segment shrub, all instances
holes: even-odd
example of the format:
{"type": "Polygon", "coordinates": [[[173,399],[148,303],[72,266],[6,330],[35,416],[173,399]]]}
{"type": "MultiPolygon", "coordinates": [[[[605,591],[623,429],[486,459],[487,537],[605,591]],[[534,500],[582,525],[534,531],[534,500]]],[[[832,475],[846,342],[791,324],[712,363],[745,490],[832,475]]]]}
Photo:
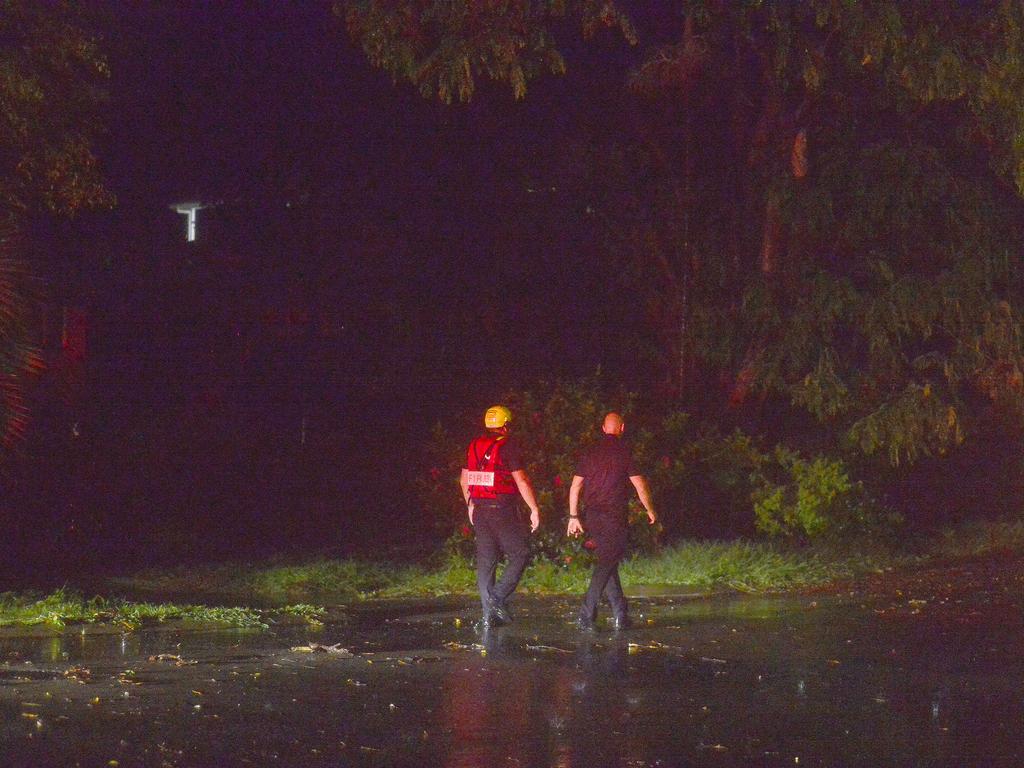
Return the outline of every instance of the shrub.
{"type": "Polygon", "coordinates": [[[772,459],[763,463],[751,476],[755,486],[752,498],[757,529],[770,536],[806,539],[834,539],[841,535],[878,535],[889,532],[898,521],[897,516],[878,507],[865,491],[862,483],[852,481],[843,461],[820,455],[808,460],[782,446],[776,446],[772,459]]]}

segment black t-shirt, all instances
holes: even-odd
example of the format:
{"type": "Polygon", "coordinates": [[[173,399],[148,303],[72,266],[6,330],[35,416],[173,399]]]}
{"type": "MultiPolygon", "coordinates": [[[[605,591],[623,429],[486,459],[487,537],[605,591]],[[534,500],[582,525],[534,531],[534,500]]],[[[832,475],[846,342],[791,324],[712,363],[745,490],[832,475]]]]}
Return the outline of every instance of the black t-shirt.
{"type": "MultiPolygon", "coordinates": [[[[511,435],[500,441],[499,458],[500,464],[499,468],[504,471],[513,472],[524,469],[524,463],[520,446],[518,441],[511,435]]],[[[482,437],[488,443],[497,439],[501,435],[493,433],[485,433],[482,437]]]]}
{"type": "Polygon", "coordinates": [[[624,514],[626,510],[630,477],[640,475],[634,461],[629,443],[616,436],[603,434],[600,442],[584,451],[578,462],[575,474],[583,478],[582,497],[584,510],[589,514],[624,514]]]}

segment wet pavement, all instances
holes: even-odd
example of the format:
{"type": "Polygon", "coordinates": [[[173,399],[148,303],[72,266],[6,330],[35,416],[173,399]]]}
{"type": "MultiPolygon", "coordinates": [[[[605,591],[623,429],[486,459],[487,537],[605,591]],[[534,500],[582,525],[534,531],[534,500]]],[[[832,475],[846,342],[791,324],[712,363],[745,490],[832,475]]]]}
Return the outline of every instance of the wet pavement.
{"type": "Polygon", "coordinates": [[[324,627],[250,631],[67,632],[55,637],[0,637],[0,766],[268,766],[1018,766],[1024,764],[1024,626],[1017,583],[998,589],[922,597],[898,591],[866,597],[857,593],[779,597],[647,597],[632,601],[638,627],[618,634],[604,626],[595,634],[581,634],[568,623],[576,603],[563,599],[517,598],[515,624],[480,635],[474,629],[475,605],[465,601],[380,603],[338,611],[324,627]],[[346,653],[292,650],[317,645],[348,649],[346,653]]]}

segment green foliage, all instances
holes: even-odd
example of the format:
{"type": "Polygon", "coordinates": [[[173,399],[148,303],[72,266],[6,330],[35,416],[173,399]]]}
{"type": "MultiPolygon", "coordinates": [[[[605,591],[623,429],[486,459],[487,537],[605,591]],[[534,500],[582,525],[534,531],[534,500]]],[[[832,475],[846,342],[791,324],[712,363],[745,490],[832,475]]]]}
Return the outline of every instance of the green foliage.
{"type": "Polygon", "coordinates": [[[350,561],[321,560],[298,565],[273,567],[254,572],[244,582],[236,582],[236,588],[241,593],[255,593],[274,603],[306,599],[310,596],[330,596],[341,599],[358,598],[390,583],[396,577],[396,570],[380,564],[350,561]]]}
{"type": "MultiPolygon", "coordinates": [[[[696,533],[731,536],[759,532],[772,536],[818,539],[846,535],[885,536],[900,522],[893,513],[875,507],[862,483],[851,478],[845,463],[836,455],[821,454],[809,459],[782,445],[768,451],[753,437],[739,430],[723,435],[715,427],[699,426],[685,413],[661,406],[644,405],[631,393],[607,394],[598,377],[575,383],[562,382],[542,390],[509,393],[504,400],[515,413],[514,431],[526,454],[527,466],[542,512],[542,528],[530,538],[533,557],[563,568],[587,567],[593,562],[585,536],[575,541],[564,536],[569,487],[580,448],[598,437],[601,418],[609,409],[627,412],[627,430],[637,462],[650,481],[660,522],[651,527],[638,500],[631,497],[629,509],[631,545],[636,552],[656,553],[667,531],[672,537],[696,533]]],[[[421,504],[447,536],[446,555],[470,559],[474,550],[473,534],[455,482],[464,459],[448,432],[438,426],[427,446],[428,469],[420,472],[421,504]],[[445,461],[446,472],[436,470],[445,461]]],[[[475,414],[466,414],[465,423],[473,423],[475,414]]]]}
{"type": "MultiPolygon", "coordinates": [[[[889,570],[982,555],[1024,551],[1024,524],[1017,520],[988,523],[976,522],[926,538],[904,538],[890,547],[852,536],[796,547],[770,542],[688,540],[660,549],[656,554],[633,556],[621,565],[623,577],[629,585],[704,590],[729,589],[747,592],[778,591],[816,586],[889,570]]],[[[350,561],[322,561],[316,565],[337,574],[356,573],[368,566],[372,572],[392,571],[390,579],[362,595],[360,599],[463,595],[476,594],[474,565],[469,557],[453,552],[432,568],[414,567],[394,569],[384,564],[355,563],[350,561]]],[[[0,625],[28,625],[48,622],[56,626],[73,621],[115,621],[115,615],[105,610],[110,603],[99,597],[90,602],[61,591],[45,598],[7,593],[0,596],[0,625]]],[[[167,574],[147,573],[133,578],[116,580],[117,585],[145,591],[157,585],[174,584],[176,588],[194,593],[206,591],[223,599],[263,602],[267,596],[260,592],[241,593],[239,586],[259,584],[268,566],[233,567],[233,579],[211,582],[208,571],[175,571],[167,574]]],[[[579,594],[589,582],[589,569],[540,558],[529,566],[521,583],[521,591],[543,594],[579,594]]],[[[250,610],[249,618],[275,614],[296,614],[314,623],[324,616],[321,606],[299,605],[269,612],[250,610]]],[[[198,618],[219,616],[234,623],[242,622],[241,614],[233,614],[230,609],[193,608],[198,618]]],[[[146,604],[149,616],[178,617],[182,606],[146,604]]],[[[824,483],[815,479],[809,485],[840,487],[841,466],[822,471],[832,478],[824,483]]],[[[319,594],[335,594],[341,584],[319,594]]],[[[315,587],[306,598],[314,599],[315,587]]]]}
{"type": "Polygon", "coordinates": [[[173,620],[195,623],[228,625],[237,627],[264,628],[268,626],[263,619],[260,612],[251,608],[141,603],[98,597],[88,599],[62,588],[48,595],[5,593],[0,594],[0,626],[23,626],[46,625],[57,628],[72,624],[113,623],[128,629],[137,629],[145,625],[173,620]]]}
{"type": "Polygon", "coordinates": [[[880,449],[886,450],[890,462],[895,466],[903,459],[912,461],[922,452],[934,452],[941,455],[965,440],[956,408],[931,395],[931,387],[908,384],[903,393],[884,403],[875,411],[858,420],[850,429],[849,436],[864,452],[870,454],[880,449]]]}
{"type": "Polygon", "coordinates": [[[757,530],[774,537],[794,537],[807,540],[834,539],[841,535],[887,534],[898,521],[894,514],[885,514],[873,507],[861,483],[851,481],[844,462],[823,456],[805,459],[795,452],[779,446],[775,449],[772,463],[764,462],[753,477],[755,487],[752,493],[757,530]]]}
{"type": "Polygon", "coordinates": [[[734,535],[752,532],[751,477],[767,458],[754,438],[738,430],[723,436],[714,428],[698,429],[684,413],[670,412],[665,418],[654,442],[659,446],[659,458],[651,463],[654,467],[651,478],[652,485],[658,489],[662,519],[667,527],[677,536],[683,533],[712,532],[717,535],[734,535]]]}
{"type": "MultiPolygon", "coordinates": [[[[621,565],[622,577],[632,586],[673,587],[705,590],[730,589],[746,592],[773,591],[819,585],[891,564],[892,559],[882,554],[860,555],[843,554],[838,556],[810,551],[787,551],[768,543],[689,541],[661,549],[657,554],[633,556],[621,565]]],[[[408,577],[380,592],[382,596],[398,596],[459,594],[472,595],[476,592],[475,575],[471,558],[456,555],[447,559],[440,568],[409,573],[408,577]]],[[[563,563],[549,559],[539,559],[531,562],[520,583],[520,592],[546,594],[580,594],[589,584],[589,566],[563,563]]]]}
{"type": "Polygon", "coordinates": [[[476,577],[472,560],[456,552],[450,554],[437,566],[428,570],[419,568],[407,570],[404,576],[378,592],[373,596],[386,597],[421,596],[437,596],[457,594],[472,594],[476,592],[476,577]]]}
{"type": "Polygon", "coordinates": [[[104,84],[110,72],[96,35],[90,31],[90,12],[69,2],[40,3],[29,0],[1,0],[0,5],[0,187],[0,206],[5,214],[42,210],[69,217],[84,209],[111,206],[113,197],[103,184],[91,146],[100,128],[96,109],[105,99],[104,84]]]}
{"type": "Polygon", "coordinates": [[[516,100],[525,97],[527,82],[545,72],[562,74],[566,66],[552,34],[551,22],[570,16],[579,23],[584,35],[590,37],[599,27],[618,27],[627,40],[636,42],[631,20],[609,0],[542,0],[538,2],[495,0],[335,0],[334,13],[344,19],[350,36],[361,45],[370,63],[388,72],[394,80],[409,80],[425,98],[436,98],[445,103],[470,101],[477,88],[477,80],[482,77],[509,85],[516,100]]]}
{"type": "Polygon", "coordinates": [[[309,599],[329,597],[334,600],[359,600],[388,586],[404,577],[404,568],[384,564],[349,560],[317,560],[305,563],[251,567],[232,565],[182,568],[170,571],[145,572],[123,582],[116,580],[110,581],[137,592],[152,594],[218,595],[241,596],[267,604],[284,607],[279,609],[302,617],[308,611],[301,604],[309,599]]]}
{"type": "MultiPolygon", "coordinates": [[[[582,135],[572,182],[559,187],[581,189],[579,204],[598,213],[605,254],[631,280],[660,351],[660,370],[678,389],[731,379],[733,402],[781,396],[817,417],[825,431],[894,464],[952,450],[969,435],[970,411],[987,407],[1019,417],[1024,411],[1024,351],[1020,318],[1024,284],[1018,256],[1024,246],[1020,194],[1024,194],[1024,10],[1020,3],[936,3],[924,0],[778,2],[675,2],[681,19],[677,38],[652,52],[629,80],[642,102],[635,135],[582,135]]],[[[479,76],[510,83],[517,98],[534,73],[563,69],[551,32],[562,14],[581,20],[586,31],[607,23],[634,37],[631,24],[612,3],[343,0],[336,6],[373,63],[445,101],[470,99],[479,76]]]]}
{"type": "Polygon", "coordinates": [[[89,30],[91,11],[70,2],[34,2],[30,0],[0,0],[0,438],[5,448],[25,430],[28,414],[25,398],[28,379],[42,368],[30,311],[37,293],[16,234],[26,219],[39,214],[72,217],[84,210],[111,207],[115,197],[104,187],[92,145],[100,132],[99,107],[105,100],[104,84],[110,73],[95,34],[89,30]]]}
{"type": "Polygon", "coordinates": [[[624,566],[623,577],[628,583],[653,585],[676,584],[702,589],[728,588],[744,592],[764,592],[812,586],[847,577],[858,571],[872,570],[880,566],[874,558],[860,557],[851,560],[846,557],[830,558],[811,551],[801,552],[786,551],[769,544],[743,541],[727,542],[691,541],[673,546],[656,557],[635,559],[624,566]]]}

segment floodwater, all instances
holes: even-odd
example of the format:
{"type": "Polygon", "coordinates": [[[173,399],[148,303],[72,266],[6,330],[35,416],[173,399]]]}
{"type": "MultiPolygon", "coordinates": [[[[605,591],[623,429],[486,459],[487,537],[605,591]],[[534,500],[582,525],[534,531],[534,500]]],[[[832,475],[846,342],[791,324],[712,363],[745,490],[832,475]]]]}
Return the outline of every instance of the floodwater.
{"type": "Polygon", "coordinates": [[[956,600],[848,595],[781,597],[650,597],[632,600],[636,629],[582,634],[568,623],[576,604],[563,599],[518,598],[515,624],[480,635],[474,630],[475,606],[467,601],[380,603],[339,610],[324,627],[253,631],[144,631],[126,634],[70,631],[56,637],[0,637],[0,766],[267,766],[1019,766],[1024,762],[1024,630],[1019,602],[980,593],[956,600]],[[292,650],[312,644],[344,646],[352,655],[292,650]]]}

